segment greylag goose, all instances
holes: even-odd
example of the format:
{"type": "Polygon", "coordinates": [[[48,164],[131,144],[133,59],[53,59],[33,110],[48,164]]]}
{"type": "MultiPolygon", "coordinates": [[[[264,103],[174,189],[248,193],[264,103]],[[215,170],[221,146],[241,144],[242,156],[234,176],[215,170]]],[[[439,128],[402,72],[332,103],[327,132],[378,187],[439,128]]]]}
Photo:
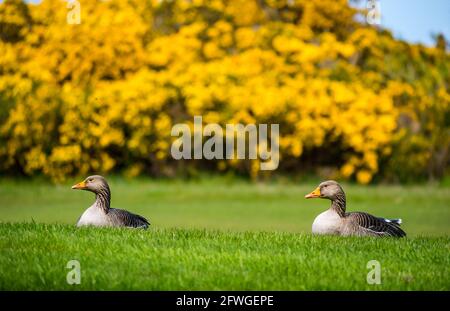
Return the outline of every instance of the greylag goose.
{"type": "Polygon", "coordinates": [[[104,226],[127,227],[142,228],[146,229],[151,224],[143,217],[124,210],[112,208],[110,207],[111,195],[109,186],[104,177],[97,175],[87,177],[84,181],[72,186],[72,189],[85,190],[92,192],[96,194],[96,199],[93,205],[86,210],[81,216],[77,222],[77,226],[83,226],[87,225],[98,226],[104,226]]]}
{"type": "Polygon", "coordinates": [[[313,234],[330,234],[347,236],[351,235],[360,236],[384,236],[403,237],[407,235],[400,227],[401,219],[389,219],[377,217],[363,212],[352,212],[346,213],[346,196],[341,186],[335,181],[330,180],[321,183],[315,190],[305,196],[305,198],[322,198],[331,200],[331,207],[326,211],[317,216],[314,221],[312,227],[313,234]]]}

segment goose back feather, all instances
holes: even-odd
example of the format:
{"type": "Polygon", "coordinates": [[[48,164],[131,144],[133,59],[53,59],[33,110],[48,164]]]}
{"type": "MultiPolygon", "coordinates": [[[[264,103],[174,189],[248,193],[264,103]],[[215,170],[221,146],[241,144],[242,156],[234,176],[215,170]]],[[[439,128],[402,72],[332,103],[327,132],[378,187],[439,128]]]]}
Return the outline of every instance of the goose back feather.
{"type": "Polygon", "coordinates": [[[399,224],[395,222],[389,222],[384,218],[377,217],[367,213],[363,212],[352,212],[346,213],[345,222],[345,226],[343,231],[344,235],[350,235],[353,233],[364,235],[378,236],[382,236],[403,237],[407,234],[401,229],[399,224]]]}
{"type": "Polygon", "coordinates": [[[120,209],[110,208],[107,214],[113,224],[118,226],[122,226],[147,229],[150,224],[148,220],[142,216],[120,209]]]}

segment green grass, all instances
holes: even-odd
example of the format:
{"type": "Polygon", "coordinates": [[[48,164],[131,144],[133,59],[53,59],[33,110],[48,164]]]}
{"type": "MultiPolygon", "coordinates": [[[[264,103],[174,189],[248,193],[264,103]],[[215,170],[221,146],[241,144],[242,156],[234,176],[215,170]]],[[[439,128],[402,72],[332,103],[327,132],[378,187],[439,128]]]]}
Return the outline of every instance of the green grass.
{"type": "MultiPolygon", "coordinates": [[[[221,230],[246,231],[250,230],[310,233],[314,218],[329,207],[329,201],[317,199],[307,201],[303,196],[316,188],[316,182],[305,184],[282,183],[272,184],[252,184],[244,181],[216,178],[187,182],[179,180],[172,181],[168,180],[158,181],[146,179],[128,180],[117,178],[109,178],[112,194],[112,207],[123,208],[147,216],[155,228],[201,228],[221,230]]],[[[450,187],[436,186],[371,186],[367,187],[349,184],[343,184],[348,203],[348,211],[366,211],[379,216],[403,219],[403,227],[410,236],[424,235],[429,236],[450,235],[450,187]]],[[[20,222],[33,220],[37,222],[75,224],[78,218],[94,201],[94,195],[88,192],[72,190],[70,185],[80,180],[74,180],[70,183],[56,186],[40,180],[27,181],[0,179],[0,222],[20,222]]]]}
{"type": "Polygon", "coordinates": [[[110,177],[114,207],[124,208],[148,217],[152,224],[151,230],[141,230],[102,228],[76,228],[74,224],[79,216],[93,201],[93,194],[69,189],[71,184],[55,186],[39,180],[27,181],[0,179],[0,289],[36,289],[179,290],[183,289],[198,290],[282,290],[450,290],[450,192],[448,186],[370,186],[344,185],[348,199],[348,209],[367,211],[380,216],[403,218],[405,231],[409,234],[406,240],[312,236],[309,232],[315,216],[328,207],[329,203],[324,200],[304,200],[303,196],[315,187],[315,183],[297,185],[292,183],[258,184],[220,178],[188,182],[180,181],[128,180],[110,177]],[[67,261],[75,259],[81,263],[82,280],[80,285],[68,285],[66,281],[67,261]],[[367,262],[372,259],[379,260],[382,271],[382,285],[367,285],[367,262]]]}
{"type": "Polygon", "coordinates": [[[0,289],[51,290],[55,289],[70,290],[74,289],[119,290],[310,290],[450,290],[450,238],[417,238],[396,240],[392,239],[321,237],[303,234],[263,232],[224,232],[190,229],[154,229],[149,231],[106,228],[85,228],[79,229],[66,225],[18,224],[0,224],[1,268],[0,289]],[[70,285],[66,284],[67,262],[73,259],[79,260],[81,268],[81,285],[70,285]],[[381,263],[381,285],[367,285],[367,262],[374,259],[381,263]]]}

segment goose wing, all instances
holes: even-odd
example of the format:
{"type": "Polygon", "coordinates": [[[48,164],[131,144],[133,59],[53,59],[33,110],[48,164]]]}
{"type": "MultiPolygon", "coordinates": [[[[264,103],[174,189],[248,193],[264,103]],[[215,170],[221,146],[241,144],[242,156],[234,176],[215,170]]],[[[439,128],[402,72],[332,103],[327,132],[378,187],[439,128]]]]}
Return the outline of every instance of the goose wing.
{"type": "Polygon", "coordinates": [[[376,217],[370,214],[362,212],[352,212],[346,214],[347,220],[354,226],[356,233],[361,233],[369,235],[382,236],[404,237],[406,234],[400,227],[399,221],[392,221],[384,218],[376,217]]]}
{"type": "Polygon", "coordinates": [[[147,229],[150,224],[148,220],[142,216],[120,209],[115,209],[111,208],[108,213],[108,215],[113,224],[117,225],[122,226],[147,229]]]}

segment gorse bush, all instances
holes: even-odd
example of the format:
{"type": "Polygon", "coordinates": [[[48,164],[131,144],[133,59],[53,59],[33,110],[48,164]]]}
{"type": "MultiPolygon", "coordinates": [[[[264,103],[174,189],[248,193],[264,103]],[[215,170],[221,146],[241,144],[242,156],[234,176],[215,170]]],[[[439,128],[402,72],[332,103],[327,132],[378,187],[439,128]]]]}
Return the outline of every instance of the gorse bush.
{"type": "Polygon", "coordinates": [[[325,166],[329,177],[353,179],[361,183],[369,183],[375,178],[401,181],[441,177],[448,166],[450,138],[449,54],[445,50],[445,39],[434,48],[408,44],[397,40],[387,31],[358,22],[358,11],[350,7],[347,0],[303,1],[214,0],[210,1],[81,1],[81,23],[73,25],[67,22],[67,3],[59,0],[43,1],[38,4],[25,4],[17,0],[5,0],[0,7],[0,171],[8,174],[20,172],[27,175],[44,174],[57,181],[69,176],[98,172],[121,171],[130,176],[142,174],[164,175],[214,168],[223,171],[234,171],[258,177],[259,160],[175,161],[170,154],[172,125],[182,122],[192,125],[194,115],[202,115],[204,123],[280,124],[280,172],[307,172],[325,166]]]}

